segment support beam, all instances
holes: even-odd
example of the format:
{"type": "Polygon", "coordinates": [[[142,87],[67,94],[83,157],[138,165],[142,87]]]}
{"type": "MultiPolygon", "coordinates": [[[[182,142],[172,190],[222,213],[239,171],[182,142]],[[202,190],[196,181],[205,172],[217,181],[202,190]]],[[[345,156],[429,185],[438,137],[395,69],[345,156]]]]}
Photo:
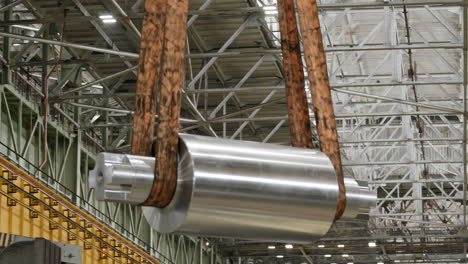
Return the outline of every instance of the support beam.
{"type": "Polygon", "coordinates": [[[18,0],[10,3],[7,3],[10,1],[5,1],[5,5],[4,6],[0,8],[0,12],[4,12],[11,9],[12,8],[22,3],[24,1],[22,0],[18,0]]]}
{"type": "Polygon", "coordinates": [[[463,160],[463,203],[462,201],[463,209],[463,225],[465,229],[467,225],[467,194],[468,172],[468,157],[467,153],[468,149],[467,141],[468,137],[468,123],[467,119],[468,117],[467,113],[468,109],[468,61],[468,7],[465,1],[465,5],[463,8],[463,40],[464,44],[463,53],[463,114],[463,142],[462,146],[463,154],[462,156],[463,160]]]}
{"type": "Polygon", "coordinates": [[[106,81],[125,75],[137,69],[137,66],[133,66],[133,67],[127,69],[123,71],[115,73],[97,80],[93,81],[90,82],[79,87],[71,89],[60,94],[60,97],[65,95],[80,91],[84,89],[88,88],[92,86],[100,83],[106,81]]]}
{"type": "Polygon", "coordinates": [[[314,110],[321,151],[329,157],[335,168],[340,192],[339,193],[337,208],[335,216],[335,220],[339,219],[343,213],[346,206],[346,197],[343,172],[334,112],[328,76],[325,51],[323,45],[317,4],[315,0],[297,0],[297,4],[298,14],[300,19],[305,58],[313,103],[314,110]]]}
{"type": "Polygon", "coordinates": [[[406,1],[380,1],[358,2],[353,2],[333,3],[321,4],[319,9],[333,9],[356,8],[369,8],[373,7],[378,8],[400,6],[404,6],[402,5],[411,6],[436,5],[445,6],[454,6],[463,5],[463,0],[448,1],[438,0],[408,0],[406,1]]]}
{"type": "MultiPolygon", "coordinates": [[[[10,66],[8,65],[10,63],[10,59],[11,39],[8,37],[4,37],[3,40],[3,58],[8,64],[2,63],[2,82],[3,84],[7,84],[11,83],[11,73],[10,66]]],[[[4,12],[3,16],[3,20],[7,20],[11,19],[11,9],[7,8],[4,12]]],[[[11,30],[11,26],[4,26],[3,28],[4,32],[5,32],[9,33],[11,30]]],[[[6,6],[10,6],[10,0],[5,0],[4,2],[6,6]]]]}
{"type": "Polygon", "coordinates": [[[32,37],[5,32],[0,32],[0,36],[17,39],[27,40],[32,42],[37,41],[35,42],[66,47],[78,49],[94,51],[96,52],[114,55],[124,57],[135,58],[139,58],[139,55],[137,53],[127,52],[117,50],[102,48],[79,44],[62,41],[58,41],[40,38],[32,37]]]}
{"type": "Polygon", "coordinates": [[[299,35],[296,19],[294,4],[294,0],[278,0],[278,6],[279,22],[281,34],[281,43],[283,58],[283,67],[288,107],[289,127],[292,146],[307,148],[313,148],[312,137],[308,107],[307,97],[305,89],[305,84],[299,35]]]}
{"type": "MultiPolygon", "coordinates": [[[[242,25],[231,37],[225,44],[226,46],[214,53],[193,53],[188,56],[191,58],[211,58],[209,62],[204,67],[197,75],[201,75],[193,80],[189,87],[193,87],[195,82],[199,80],[204,73],[212,66],[215,61],[221,57],[245,57],[263,55],[272,55],[281,53],[281,49],[233,49],[229,51],[226,51],[228,47],[243,30],[253,22],[253,20],[247,23],[242,25]]],[[[410,44],[388,45],[380,44],[372,45],[354,46],[351,44],[344,44],[340,46],[327,47],[324,52],[349,52],[391,50],[420,49],[463,49],[463,43],[441,43],[429,42],[424,44],[416,43],[410,44]]],[[[34,42],[43,43],[60,46],[93,51],[100,53],[108,54],[123,57],[138,59],[139,55],[135,53],[111,49],[102,48],[91,46],[62,41],[58,41],[4,32],[0,32],[0,36],[9,38],[26,40],[34,42]]]]}
{"type": "Polygon", "coordinates": [[[409,101],[396,98],[384,97],[386,96],[373,95],[355,91],[340,89],[333,89],[333,91],[346,94],[360,96],[368,98],[390,102],[391,102],[419,107],[440,111],[446,111],[446,112],[459,114],[463,112],[461,110],[434,105],[415,102],[409,101]]]}
{"type": "Polygon", "coordinates": [[[159,207],[161,208],[167,206],[172,199],[176,189],[177,179],[179,134],[179,124],[181,100],[181,92],[184,78],[185,52],[187,33],[187,21],[189,0],[167,0],[167,16],[165,25],[164,52],[162,60],[162,77],[160,85],[155,87],[159,90],[157,111],[158,119],[156,130],[155,155],[156,159],[155,168],[155,182],[153,183],[152,190],[144,205],[159,207]]]}
{"type": "Polygon", "coordinates": [[[223,45],[216,53],[214,57],[211,58],[203,67],[187,86],[189,88],[193,88],[195,84],[208,70],[218,59],[219,58],[216,54],[219,54],[224,52],[237,38],[247,27],[252,25],[256,18],[255,16],[249,16],[244,22],[229,38],[223,45]]]}
{"type": "MultiPolygon", "coordinates": [[[[102,106],[90,105],[72,102],[68,104],[78,107],[81,107],[87,109],[93,109],[102,111],[106,111],[110,112],[119,113],[125,114],[134,115],[134,111],[124,109],[116,108],[104,107],[102,106]]],[[[197,120],[184,118],[180,118],[181,122],[189,123],[200,122],[197,120]]],[[[157,118],[156,114],[155,117],[156,118],[157,118]]]]}

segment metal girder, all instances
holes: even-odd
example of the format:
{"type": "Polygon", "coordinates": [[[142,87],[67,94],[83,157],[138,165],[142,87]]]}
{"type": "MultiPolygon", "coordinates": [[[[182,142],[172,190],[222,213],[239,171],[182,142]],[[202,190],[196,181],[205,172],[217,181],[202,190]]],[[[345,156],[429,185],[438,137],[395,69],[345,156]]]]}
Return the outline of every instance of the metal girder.
{"type": "Polygon", "coordinates": [[[85,84],[79,87],[73,88],[59,94],[61,96],[77,92],[83,90],[92,86],[118,77],[125,76],[125,75],[138,69],[138,66],[134,66],[132,67],[127,69],[120,72],[115,73],[102,78],[85,84]]]}
{"type": "MultiPolygon", "coordinates": [[[[206,70],[220,57],[227,57],[248,56],[257,55],[280,54],[282,50],[276,49],[258,49],[256,50],[248,49],[244,51],[236,51],[236,48],[232,51],[224,52],[232,42],[242,31],[248,24],[247,23],[233,35],[218,52],[212,53],[191,54],[189,58],[212,58],[194,78],[193,83],[187,87],[192,87],[196,81],[198,81],[206,70]]],[[[431,43],[429,44],[412,44],[410,45],[404,44],[392,46],[378,45],[366,45],[359,47],[340,47],[338,46],[325,48],[325,52],[340,52],[347,51],[351,52],[362,51],[400,50],[411,49],[459,49],[463,48],[463,43],[431,43]]],[[[50,40],[4,32],[0,32],[0,36],[31,41],[35,41],[42,43],[79,49],[87,50],[124,57],[135,58],[139,57],[137,53],[128,52],[112,49],[101,48],[79,44],[59,41],[50,40]]]]}
{"type": "Polygon", "coordinates": [[[446,6],[459,6],[463,4],[463,1],[459,0],[454,0],[456,1],[451,0],[447,1],[435,0],[412,0],[410,1],[392,1],[382,2],[378,1],[372,2],[364,2],[342,3],[338,3],[320,4],[319,7],[321,9],[325,9],[348,8],[361,8],[374,7],[381,8],[385,7],[404,6],[402,5],[411,6],[437,5],[446,6]]]}

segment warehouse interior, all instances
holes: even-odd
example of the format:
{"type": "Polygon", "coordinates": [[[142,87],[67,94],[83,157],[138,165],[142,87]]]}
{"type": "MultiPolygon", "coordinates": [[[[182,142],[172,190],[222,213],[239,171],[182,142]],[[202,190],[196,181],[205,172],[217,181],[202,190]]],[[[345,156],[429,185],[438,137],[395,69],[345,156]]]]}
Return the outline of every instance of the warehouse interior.
{"type": "MultiPolygon", "coordinates": [[[[44,238],[62,248],[61,261],[40,263],[122,263],[253,264],[468,263],[467,194],[468,171],[467,162],[468,2],[463,0],[152,0],[2,0],[0,4],[0,62],[2,66],[0,92],[0,260],[7,249],[19,241],[28,246],[49,242],[30,240],[44,238]],[[323,147],[336,141],[341,176],[352,178],[376,194],[375,204],[360,218],[350,221],[336,220],[324,236],[305,242],[239,238],[157,232],[146,219],[140,206],[97,199],[99,195],[90,185],[90,171],[97,166],[100,152],[141,155],[156,152],[156,166],[167,164],[177,173],[177,166],[163,160],[178,132],[214,138],[257,142],[284,147],[306,145],[327,154],[338,172],[335,161],[323,147]],[[177,44],[165,46],[168,64],[176,68],[158,72],[174,73],[173,83],[178,83],[180,99],[165,106],[161,98],[149,113],[153,120],[135,129],[138,118],[146,105],[138,101],[145,62],[144,39],[150,53],[157,52],[163,26],[157,23],[166,9],[156,5],[162,2],[172,3],[179,22],[169,25],[163,36],[185,35],[177,44]],[[300,57],[294,65],[286,62],[284,50],[287,42],[280,26],[279,1],[293,3],[291,23],[298,26],[302,45],[296,44],[300,57]],[[304,111],[295,110],[289,84],[303,78],[304,111]],[[313,3],[317,7],[321,42],[308,30],[309,10],[299,6],[313,3]],[[321,103],[312,94],[324,79],[331,97],[321,103]],[[334,129],[319,121],[326,106],[332,112],[334,129]],[[295,131],[293,118],[305,113],[300,125],[308,131],[295,131]],[[144,22],[153,23],[152,42],[146,38],[144,22]],[[312,69],[310,61],[321,55],[324,63],[312,69]],[[318,44],[319,56],[310,56],[311,42],[318,44]],[[307,143],[295,143],[295,136],[306,138],[307,143]],[[326,75],[321,79],[310,76],[320,71],[326,75]],[[150,10],[160,15],[145,20],[150,10]],[[285,74],[294,66],[297,71],[293,76],[285,74]],[[148,150],[138,152],[136,142],[148,150]],[[163,129],[167,117],[170,131],[163,129]],[[179,8],[187,1],[188,9],[179,8]],[[151,150],[154,136],[156,149],[151,150]]],[[[280,224],[290,228],[298,224],[289,220],[280,224]]],[[[296,210],[297,215],[311,213],[296,210]]]]}

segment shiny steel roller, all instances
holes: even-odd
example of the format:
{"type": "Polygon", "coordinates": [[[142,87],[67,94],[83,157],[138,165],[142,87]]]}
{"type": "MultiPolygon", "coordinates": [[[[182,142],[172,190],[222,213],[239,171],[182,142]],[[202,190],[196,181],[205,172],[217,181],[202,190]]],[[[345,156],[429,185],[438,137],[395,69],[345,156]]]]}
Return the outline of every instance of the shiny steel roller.
{"type": "MultiPolygon", "coordinates": [[[[291,242],[310,242],[323,236],[333,223],[339,191],[333,166],[327,156],[316,150],[296,148],[271,144],[243,141],[227,140],[209,137],[181,134],[179,144],[179,161],[177,186],[175,195],[169,205],[163,208],[143,207],[144,215],[152,227],[161,233],[178,233],[205,236],[291,242]]],[[[154,169],[154,158],[114,154],[101,154],[101,156],[110,155],[126,156],[117,163],[107,162],[107,167],[97,165],[90,175],[90,186],[96,186],[96,193],[110,191],[103,200],[118,200],[135,204],[143,202],[151,190],[149,181],[154,169]],[[103,174],[110,184],[99,184],[99,176],[103,174]],[[126,191],[126,195],[119,196],[114,193],[119,188],[126,191]],[[105,167],[108,173],[103,173],[101,167],[105,167]],[[138,196],[132,193],[138,192],[138,196]]],[[[376,197],[367,187],[360,186],[354,179],[346,178],[348,204],[342,219],[353,219],[369,210],[375,203],[376,197]]]]}

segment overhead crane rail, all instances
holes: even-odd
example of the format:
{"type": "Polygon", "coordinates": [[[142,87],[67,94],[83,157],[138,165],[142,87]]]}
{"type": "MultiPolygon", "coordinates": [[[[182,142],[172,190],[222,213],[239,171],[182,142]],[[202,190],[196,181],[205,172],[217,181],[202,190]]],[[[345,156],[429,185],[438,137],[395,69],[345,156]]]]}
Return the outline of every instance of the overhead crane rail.
{"type": "MultiPolygon", "coordinates": [[[[54,241],[83,246],[83,264],[100,263],[110,264],[117,263],[155,264],[164,263],[173,263],[171,261],[143,242],[139,241],[143,248],[128,240],[138,241],[136,237],[126,238],[116,230],[112,230],[96,218],[107,216],[46,174],[41,179],[34,178],[20,168],[19,163],[0,152],[0,233],[5,233],[30,237],[42,237],[54,241]],[[158,259],[146,252],[150,250],[158,255],[158,259]]],[[[10,148],[0,142],[0,146],[14,153],[10,148]]],[[[27,161],[16,155],[21,161],[33,166],[27,161]]],[[[118,223],[112,222],[117,226],[121,227],[118,223]]]]}

